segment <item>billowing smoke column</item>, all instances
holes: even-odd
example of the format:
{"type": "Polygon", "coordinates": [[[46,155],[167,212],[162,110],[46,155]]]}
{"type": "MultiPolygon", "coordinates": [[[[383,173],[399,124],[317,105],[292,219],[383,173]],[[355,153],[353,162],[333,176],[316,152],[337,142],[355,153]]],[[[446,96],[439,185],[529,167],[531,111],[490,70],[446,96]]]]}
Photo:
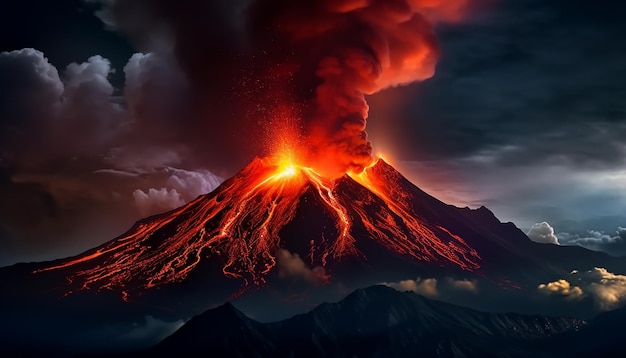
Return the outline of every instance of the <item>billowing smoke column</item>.
{"type": "Polygon", "coordinates": [[[432,76],[438,56],[438,46],[431,22],[439,20],[452,20],[459,17],[466,1],[460,0],[256,0],[249,9],[249,28],[253,46],[267,57],[268,71],[274,87],[287,86],[283,93],[288,93],[294,103],[302,104],[303,133],[306,163],[327,175],[336,175],[351,171],[358,172],[371,163],[372,147],[365,132],[368,106],[364,96],[389,87],[426,79],[432,76]]]}
{"type": "MultiPolygon", "coordinates": [[[[186,2],[175,0],[91,0],[103,7],[98,13],[107,25],[126,33],[139,49],[169,58],[172,54],[189,82],[189,107],[180,128],[186,145],[201,153],[228,152],[230,156],[208,155],[202,159],[217,166],[236,165],[233,170],[253,155],[275,154],[277,138],[285,139],[298,149],[298,159],[325,175],[338,176],[350,171],[358,172],[372,161],[372,149],[365,131],[368,108],[365,96],[389,87],[426,79],[432,76],[439,53],[433,26],[436,22],[460,20],[471,0],[202,0],[186,2]],[[265,132],[266,143],[262,143],[260,132],[265,132]]],[[[472,0],[472,4],[479,3],[487,0],[472,0]]]]}

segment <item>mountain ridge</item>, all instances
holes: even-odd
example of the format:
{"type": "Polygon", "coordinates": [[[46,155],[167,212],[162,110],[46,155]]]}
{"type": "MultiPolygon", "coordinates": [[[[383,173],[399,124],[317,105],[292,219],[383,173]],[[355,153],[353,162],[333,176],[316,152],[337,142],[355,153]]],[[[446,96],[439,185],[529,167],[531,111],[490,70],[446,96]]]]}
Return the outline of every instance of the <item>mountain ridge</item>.
{"type": "MultiPolygon", "coordinates": [[[[354,291],[337,303],[323,303],[307,313],[297,315],[283,321],[261,324],[248,318],[231,305],[226,308],[241,319],[236,332],[248,338],[233,346],[228,339],[208,334],[217,321],[212,319],[222,307],[204,313],[195,317],[179,330],[146,353],[166,356],[173,353],[197,356],[208,353],[238,355],[243,349],[254,353],[248,356],[267,357],[305,356],[310,357],[335,357],[346,356],[369,357],[384,356],[399,357],[418,354],[441,357],[450,356],[475,356],[487,354],[502,356],[527,356],[531,354],[544,354],[542,350],[526,347],[529,343],[561,333],[580,330],[587,323],[579,319],[484,313],[467,308],[429,299],[410,292],[400,292],[385,286],[374,286],[354,291]]],[[[225,328],[223,337],[233,337],[233,332],[225,328]]]]}

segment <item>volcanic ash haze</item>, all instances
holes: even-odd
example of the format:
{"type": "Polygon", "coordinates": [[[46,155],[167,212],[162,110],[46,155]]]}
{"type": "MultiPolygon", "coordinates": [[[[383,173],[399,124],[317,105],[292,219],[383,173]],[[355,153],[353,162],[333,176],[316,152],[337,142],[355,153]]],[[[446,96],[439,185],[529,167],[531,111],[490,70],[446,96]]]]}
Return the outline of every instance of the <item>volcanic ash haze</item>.
{"type": "Polygon", "coordinates": [[[288,102],[279,105],[296,109],[294,115],[303,120],[304,162],[326,177],[338,177],[349,171],[359,172],[372,163],[372,147],[365,132],[368,107],[365,96],[389,87],[426,79],[433,75],[439,51],[432,25],[434,21],[459,19],[467,0],[323,0],[319,1],[259,0],[252,3],[249,9],[250,41],[256,53],[255,60],[266,58],[255,71],[259,77],[270,81],[272,90],[259,96],[267,99],[266,103],[275,102],[277,95],[288,102]]]}

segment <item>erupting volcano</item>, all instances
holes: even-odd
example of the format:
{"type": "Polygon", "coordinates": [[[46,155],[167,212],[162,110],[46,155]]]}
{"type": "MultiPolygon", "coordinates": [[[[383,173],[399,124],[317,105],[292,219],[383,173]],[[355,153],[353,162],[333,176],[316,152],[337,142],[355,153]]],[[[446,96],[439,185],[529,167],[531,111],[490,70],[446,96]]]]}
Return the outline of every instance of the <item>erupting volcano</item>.
{"type": "Polygon", "coordinates": [[[241,108],[264,127],[266,152],[216,189],[175,210],[139,221],[130,231],[116,239],[74,258],[41,265],[30,272],[36,275],[65,276],[70,284],[62,289],[66,295],[80,291],[101,292],[108,289],[118,291],[126,301],[175,283],[185,283],[200,273],[218,273],[220,282],[239,282],[237,292],[268,283],[268,278],[284,269],[281,259],[286,250],[300,266],[317,273],[318,284],[354,275],[358,267],[368,267],[380,273],[394,271],[396,278],[417,267],[444,268],[470,273],[484,266],[485,256],[475,247],[481,237],[460,213],[450,213],[448,207],[415,187],[383,160],[372,158],[372,146],[365,131],[369,108],[365,97],[387,88],[427,79],[433,75],[439,52],[433,24],[440,21],[455,21],[466,11],[467,1],[397,0],[328,0],[314,1],[260,0],[249,3],[246,26],[250,41],[237,62],[239,69],[260,84],[257,88],[242,87],[241,108]]]}
{"type": "MultiPolygon", "coordinates": [[[[250,2],[246,26],[250,31],[249,60],[238,65],[259,84],[258,88],[242,88],[249,95],[240,102],[247,115],[265,125],[265,153],[215,190],[177,209],[139,221],[130,231],[114,240],[74,258],[32,268],[30,273],[53,281],[65,276],[70,285],[49,290],[70,296],[77,292],[119,292],[125,300],[148,296],[162,288],[199,286],[205,289],[237,294],[251,287],[263,287],[296,267],[298,272],[312,272],[303,276],[318,285],[336,282],[356,284],[360,273],[369,272],[363,283],[372,284],[377,280],[404,279],[417,273],[456,275],[484,275],[485,269],[525,253],[518,242],[506,240],[505,235],[526,237],[515,229],[505,227],[485,208],[474,211],[449,207],[414,186],[384,160],[372,158],[372,146],[365,131],[369,108],[365,97],[387,88],[427,79],[433,75],[439,52],[433,23],[458,19],[467,8],[467,1],[397,0],[327,0],[315,1],[261,0],[250,2]],[[284,263],[288,255],[293,262],[284,263]]],[[[495,274],[502,279],[503,269],[495,274]]]]}
{"type": "Polygon", "coordinates": [[[283,230],[292,220],[306,220],[315,227],[314,239],[297,245],[309,244],[308,251],[300,253],[308,265],[325,267],[332,276],[333,268],[350,257],[368,261],[368,246],[375,246],[405,257],[442,266],[453,265],[470,272],[480,267],[480,255],[462,238],[444,227],[427,221],[415,211],[413,194],[405,189],[400,174],[380,158],[361,173],[351,173],[338,178],[325,178],[312,168],[299,165],[288,156],[256,159],[238,174],[213,191],[176,210],[140,221],[126,234],[94,250],[56,265],[39,269],[35,273],[65,269],[72,287],[80,289],[120,289],[125,298],[163,284],[182,281],[204,260],[217,260],[222,263],[223,275],[243,279],[243,287],[265,284],[266,275],[277,266],[276,253],[288,245],[283,230]],[[296,218],[311,207],[319,209],[317,216],[296,218]]]}

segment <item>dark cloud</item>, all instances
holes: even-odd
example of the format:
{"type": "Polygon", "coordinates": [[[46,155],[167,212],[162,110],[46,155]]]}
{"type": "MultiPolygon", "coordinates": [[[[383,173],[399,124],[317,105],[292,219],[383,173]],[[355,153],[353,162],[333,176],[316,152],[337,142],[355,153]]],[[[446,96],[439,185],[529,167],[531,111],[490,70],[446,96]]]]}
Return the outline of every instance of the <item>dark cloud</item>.
{"type": "Polygon", "coordinates": [[[619,226],[616,232],[612,234],[594,230],[588,230],[584,233],[577,233],[559,232],[557,236],[560,242],[564,245],[570,245],[581,246],[592,250],[605,252],[611,254],[621,256],[626,255],[626,228],[619,226]]]}
{"type": "MultiPolygon", "coordinates": [[[[624,12],[624,4],[602,0],[600,4],[578,1],[503,1],[493,6],[491,13],[458,26],[440,26],[438,34],[441,40],[443,55],[435,78],[407,91],[397,91],[397,95],[411,100],[399,105],[395,115],[400,123],[389,136],[401,137],[404,145],[397,149],[404,158],[424,159],[433,158],[445,159],[478,156],[491,160],[491,166],[535,165],[539,162],[569,166],[614,167],[623,164],[624,152],[623,139],[626,128],[625,85],[621,79],[626,73],[626,66],[622,60],[626,47],[623,40],[625,24],[613,14],[624,12]]],[[[372,106],[372,117],[378,107],[372,106]]],[[[386,131],[377,126],[375,130],[386,131]]]]}
{"type": "Polygon", "coordinates": [[[108,60],[98,55],[90,57],[84,63],[70,63],[64,71],[57,70],[40,51],[33,49],[0,52],[0,84],[7,95],[0,99],[2,117],[0,149],[3,180],[0,184],[0,192],[4,199],[0,205],[5,244],[0,255],[0,265],[22,259],[48,259],[77,253],[119,235],[141,216],[171,209],[215,188],[222,179],[204,169],[197,169],[201,162],[184,140],[177,126],[180,115],[184,115],[186,79],[166,54],[133,55],[124,69],[127,78],[122,97],[117,96],[109,77],[114,70],[108,60]]]}
{"type": "MultiPolygon", "coordinates": [[[[566,221],[577,222],[619,214],[626,211],[623,180],[626,120],[626,86],[622,80],[626,72],[626,65],[623,60],[625,24],[618,14],[624,13],[624,4],[605,0],[595,3],[559,0],[517,0],[496,3],[456,26],[439,26],[437,33],[441,43],[442,55],[434,77],[422,83],[376,95],[371,98],[369,132],[373,143],[398,161],[397,165],[410,179],[444,200],[463,206],[488,205],[504,222],[509,220],[529,229],[535,222],[547,221],[556,225],[566,221]],[[384,126],[376,119],[390,116],[396,125],[384,126]]],[[[624,223],[623,221],[600,227],[607,232],[624,223]]],[[[600,226],[586,225],[581,231],[589,230],[600,226]]]]}
{"type": "MultiPolygon", "coordinates": [[[[146,1],[104,0],[89,1],[97,5],[97,16],[110,28],[129,37],[134,45],[143,52],[156,54],[151,67],[163,79],[178,71],[185,76],[187,87],[182,93],[179,88],[166,91],[166,96],[182,99],[184,103],[175,104],[170,97],[161,102],[175,109],[162,124],[170,124],[179,142],[183,142],[197,153],[228,153],[228,155],[204,155],[201,159],[203,165],[231,175],[262,151],[265,131],[270,114],[266,112],[270,104],[259,100],[259,93],[267,89],[267,78],[251,78],[247,45],[241,37],[245,30],[243,13],[248,1],[200,1],[185,3],[169,0],[146,1]],[[160,61],[165,56],[167,61],[160,61]]],[[[131,67],[137,62],[146,62],[148,58],[137,58],[126,65],[131,67]]],[[[158,113],[158,109],[142,106],[143,110],[158,113]]],[[[254,58],[253,63],[263,59],[254,58]]]]}
{"type": "MultiPolygon", "coordinates": [[[[0,4],[0,33],[12,35],[0,38],[0,52],[29,48],[35,48],[45,53],[52,63],[61,68],[72,62],[81,61],[96,54],[102,54],[111,61],[115,68],[121,68],[131,55],[135,52],[122,34],[104,30],[105,25],[94,16],[92,5],[82,0],[68,0],[61,2],[52,2],[45,0],[26,0],[17,2],[4,2],[0,4]]],[[[116,84],[123,82],[123,71],[112,74],[112,82],[116,84]]]]}

